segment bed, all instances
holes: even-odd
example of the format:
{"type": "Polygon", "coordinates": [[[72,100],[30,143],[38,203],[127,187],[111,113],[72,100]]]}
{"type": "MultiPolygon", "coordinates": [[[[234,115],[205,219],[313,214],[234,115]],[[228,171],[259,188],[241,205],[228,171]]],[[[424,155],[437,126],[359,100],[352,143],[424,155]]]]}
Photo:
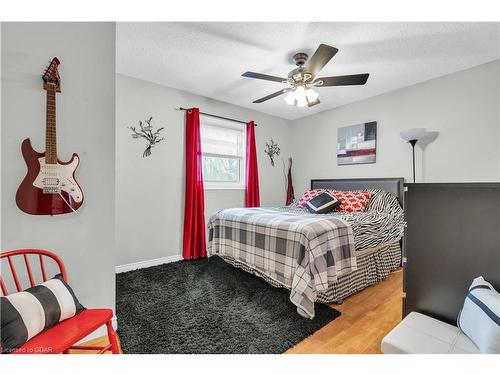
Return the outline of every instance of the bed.
{"type": "Polygon", "coordinates": [[[311,181],[311,189],[348,190],[367,190],[373,193],[365,212],[355,213],[338,212],[318,215],[296,206],[257,208],[234,208],[220,210],[209,219],[208,226],[209,233],[208,256],[217,255],[234,266],[261,277],[273,286],[290,289],[290,299],[297,307],[297,312],[304,317],[314,318],[314,302],[331,303],[341,303],[344,298],[383,279],[401,265],[401,239],[404,231],[403,198],[403,178],[381,178],[377,179],[332,179],[311,181]]]}

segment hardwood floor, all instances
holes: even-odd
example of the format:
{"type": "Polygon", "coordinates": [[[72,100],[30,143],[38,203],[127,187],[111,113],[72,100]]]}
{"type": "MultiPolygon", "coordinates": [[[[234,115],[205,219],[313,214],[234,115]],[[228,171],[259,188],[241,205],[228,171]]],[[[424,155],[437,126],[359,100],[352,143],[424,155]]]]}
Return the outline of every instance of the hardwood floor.
{"type": "Polygon", "coordinates": [[[402,270],[395,271],[386,279],[375,285],[369,287],[347,298],[342,305],[331,305],[341,312],[341,316],[295,346],[285,352],[294,354],[305,353],[365,354],[380,353],[380,344],[383,337],[401,321],[402,313],[402,270]]]}
{"type": "MultiPolygon", "coordinates": [[[[107,336],[103,336],[83,343],[80,345],[97,346],[104,346],[108,344],[109,342],[107,336]]],[[[97,352],[98,351],[86,350],[70,350],[70,354],[96,354],[97,352]]],[[[109,350],[106,354],[112,354],[109,350]]]]}
{"type": "MultiPolygon", "coordinates": [[[[341,312],[341,316],[295,346],[285,352],[292,354],[310,354],[314,353],[343,354],[369,354],[380,353],[380,344],[383,337],[401,321],[402,307],[402,269],[392,273],[389,277],[378,284],[369,287],[347,298],[342,305],[331,305],[341,312]]],[[[87,345],[104,345],[108,342],[106,336],[88,342],[87,345]]],[[[81,351],[72,351],[72,353],[81,353],[81,351]]]]}

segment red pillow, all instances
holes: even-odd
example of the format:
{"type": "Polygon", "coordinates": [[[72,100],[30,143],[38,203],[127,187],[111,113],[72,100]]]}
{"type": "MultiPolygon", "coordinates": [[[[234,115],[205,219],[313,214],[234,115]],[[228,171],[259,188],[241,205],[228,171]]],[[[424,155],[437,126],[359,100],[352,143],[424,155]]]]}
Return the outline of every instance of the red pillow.
{"type": "Polygon", "coordinates": [[[368,202],[372,195],[372,192],[358,191],[338,191],[332,190],[331,193],[336,196],[341,203],[341,205],[335,209],[338,211],[351,212],[361,212],[365,211],[368,202]]]}
{"type": "Polygon", "coordinates": [[[307,202],[321,194],[327,190],[325,189],[314,189],[312,190],[308,190],[304,193],[300,199],[297,204],[298,207],[303,208],[305,207],[307,202]]]}

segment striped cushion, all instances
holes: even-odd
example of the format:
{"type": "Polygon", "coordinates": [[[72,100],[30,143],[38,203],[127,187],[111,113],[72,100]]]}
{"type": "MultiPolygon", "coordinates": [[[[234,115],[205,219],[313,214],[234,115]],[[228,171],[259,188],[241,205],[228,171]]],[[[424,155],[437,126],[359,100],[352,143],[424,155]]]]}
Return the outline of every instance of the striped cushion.
{"type": "Polygon", "coordinates": [[[371,190],[366,190],[372,193],[371,197],[367,204],[365,211],[376,211],[381,212],[392,215],[401,215],[403,212],[401,205],[398,200],[396,196],[389,192],[384,191],[379,189],[373,189],[371,190]]]}
{"type": "Polygon", "coordinates": [[[464,305],[458,317],[458,325],[463,332],[475,343],[482,353],[490,353],[500,354],[500,294],[495,290],[491,284],[485,281],[483,277],[479,277],[474,279],[465,300],[464,305]]]}
{"type": "Polygon", "coordinates": [[[62,321],[72,317],[85,309],[79,302],[70,286],[65,282],[60,274],[52,279],[21,292],[16,293],[0,298],[1,336],[1,344],[0,351],[4,353],[12,351],[19,347],[27,341],[41,332],[53,326],[62,321]]]}

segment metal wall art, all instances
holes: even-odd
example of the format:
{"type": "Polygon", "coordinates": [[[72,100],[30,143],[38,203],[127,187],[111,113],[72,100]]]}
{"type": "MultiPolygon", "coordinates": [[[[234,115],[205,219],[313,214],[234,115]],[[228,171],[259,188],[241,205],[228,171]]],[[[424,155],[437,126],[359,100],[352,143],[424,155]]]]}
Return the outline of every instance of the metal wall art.
{"type": "Polygon", "coordinates": [[[139,121],[139,129],[136,129],[136,127],[128,127],[132,132],[132,138],[136,139],[143,138],[146,142],[147,147],[143,153],[143,157],[151,156],[151,151],[154,146],[165,139],[164,137],[160,137],[160,132],[165,128],[162,127],[154,131],[153,127],[151,123],[153,117],[151,117],[143,123],[142,121],[139,121]]]}
{"type": "Polygon", "coordinates": [[[265,153],[269,156],[271,163],[271,164],[273,167],[275,166],[274,157],[280,155],[280,149],[278,145],[278,144],[275,143],[273,139],[272,140],[271,138],[270,143],[266,142],[266,148],[265,153]]]}

